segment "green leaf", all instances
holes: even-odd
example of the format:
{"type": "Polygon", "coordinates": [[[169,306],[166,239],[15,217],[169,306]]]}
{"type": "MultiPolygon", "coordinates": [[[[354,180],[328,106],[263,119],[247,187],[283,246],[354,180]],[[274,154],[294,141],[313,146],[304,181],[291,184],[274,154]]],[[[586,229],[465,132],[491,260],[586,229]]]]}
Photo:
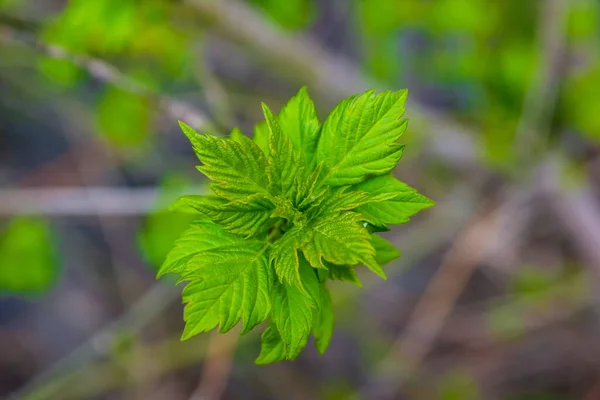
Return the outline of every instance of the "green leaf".
{"type": "Polygon", "coordinates": [[[253,142],[261,149],[266,156],[270,156],[269,139],[269,129],[266,121],[262,121],[254,126],[254,131],[253,142]]]}
{"type": "Polygon", "coordinates": [[[389,242],[383,238],[379,236],[371,234],[371,242],[376,252],[375,258],[377,262],[381,265],[387,264],[392,261],[400,257],[400,252],[389,242]]]}
{"type": "Polygon", "coordinates": [[[57,253],[54,242],[54,234],[48,222],[43,219],[35,217],[16,217],[11,220],[3,234],[0,244],[0,292],[5,291],[11,293],[38,295],[46,291],[54,285],[59,272],[57,253]]]}
{"type": "Polygon", "coordinates": [[[325,263],[329,271],[329,278],[332,280],[343,281],[347,281],[360,288],[362,285],[356,273],[356,268],[352,266],[344,265],[338,265],[330,263],[325,263]]]}
{"type": "MultiPolygon", "coordinates": [[[[313,227],[313,236],[311,241],[306,244],[303,248],[304,253],[309,260],[314,260],[315,255],[335,264],[348,265],[364,264],[376,274],[385,279],[385,274],[375,259],[375,250],[371,244],[369,232],[365,228],[360,222],[360,215],[348,212],[338,216],[321,220],[315,223],[313,227]]],[[[314,263],[313,266],[318,267],[314,263]]]]}
{"type": "Polygon", "coordinates": [[[253,237],[261,233],[265,233],[272,222],[271,215],[275,207],[271,199],[263,194],[251,195],[245,200],[234,201],[223,204],[213,198],[206,196],[184,196],[178,200],[178,205],[185,204],[195,209],[209,218],[215,223],[221,225],[229,232],[247,237],[253,237]]]}
{"type": "Polygon", "coordinates": [[[295,180],[301,165],[299,157],[290,138],[284,134],[278,121],[266,105],[262,103],[264,113],[270,133],[269,140],[270,155],[268,165],[268,172],[270,192],[274,195],[281,195],[287,197],[289,196],[294,185],[295,180]]]}
{"type": "Polygon", "coordinates": [[[408,222],[410,217],[422,210],[433,206],[435,203],[431,200],[420,194],[414,189],[401,182],[391,175],[386,175],[370,179],[358,185],[354,186],[354,189],[364,191],[368,193],[372,196],[379,196],[388,193],[400,193],[387,201],[367,203],[356,210],[365,217],[367,221],[375,225],[396,224],[402,224],[408,222]]]}
{"type": "Polygon", "coordinates": [[[302,87],[298,93],[283,107],[277,118],[282,131],[285,136],[289,137],[297,152],[302,152],[304,157],[304,165],[308,166],[312,166],[315,152],[319,137],[320,125],[313,102],[309,96],[306,87],[302,87]]]}
{"type": "Polygon", "coordinates": [[[255,361],[255,363],[261,365],[282,361],[286,359],[285,347],[277,328],[272,321],[263,333],[261,337],[261,353],[255,361]]]}
{"type": "Polygon", "coordinates": [[[299,267],[299,259],[298,252],[300,248],[310,240],[310,237],[305,229],[294,227],[283,235],[280,239],[275,242],[270,253],[270,258],[273,262],[275,271],[281,283],[286,284],[298,289],[303,293],[307,294],[302,282],[299,267]]]}
{"type": "Polygon", "coordinates": [[[323,282],[320,286],[320,298],[319,302],[320,304],[319,312],[314,314],[313,330],[313,334],[315,337],[315,346],[321,355],[324,354],[330,343],[332,337],[334,326],[334,317],[331,296],[327,287],[323,282]]]}
{"type": "Polygon", "coordinates": [[[318,310],[319,288],[319,284],[316,273],[304,259],[300,258],[299,270],[302,281],[309,295],[305,294],[297,288],[284,284],[276,283],[274,288],[272,317],[284,343],[286,359],[291,360],[295,359],[299,354],[306,344],[311,331],[313,320],[313,314],[318,310]]]}
{"type": "Polygon", "coordinates": [[[243,142],[245,137],[245,136],[242,131],[238,128],[237,127],[233,129],[230,134],[230,139],[235,140],[233,141],[243,142]]]}
{"type": "Polygon", "coordinates": [[[304,178],[303,174],[298,174],[295,183],[294,197],[295,196],[294,204],[298,210],[305,211],[312,207],[316,207],[324,201],[327,195],[329,188],[325,186],[325,187],[319,184],[319,179],[322,169],[322,164],[319,164],[307,178],[304,178]]]}
{"type": "Polygon", "coordinates": [[[356,184],[362,182],[370,176],[386,174],[395,167],[402,155],[403,146],[396,143],[406,128],[406,120],[401,118],[404,112],[404,107],[407,91],[387,92],[375,95],[375,91],[371,90],[360,95],[351,97],[341,102],[332,112],[326,120],[323,126],[316,153],[316,162],[323,162],[326,173],[323,181],[327,184],[333,186],[340,186],[356,184]]]}
{"type": "Polygon", "coordinates": [[[208,221],[196,221],[178,240],[158,273],[159,277],[166,273],[175,273],[180,275],[180,279],[189,281],[182,294],[183,300],[186,304],[184,315],[186,326],[181,339],[187,339],[201,332],[210,331],[220,324],[219,331],[225,332],[233,328],[241,318],[244,334],[268,318],[271,308],[270,294],[273,274],[269,264],[265,241],[259,240],[245,239],[227,232],[218,225],[208,221]]]}
{"type": "Polygon", "coordinates": [[[258,146],[245,136],[234,139],[219,138],[209,135],[200,135],[181,121],[180,127],[189,139],[198,158],[204,164],[197,169],[212,180],[211,187],[217,195],[231,201],[242,200],[249,196],[259,193],[267,194],[268,182],[266,171],[266,158],[258,146]]]}
{"type": "Polygon", "coordinates": [[[276,116],[263,104],[265,122],[255,125],[253,140],[249,139],[235,128],[227,138],[200,135],[185,124],[180,124],[203,165],[198,169],[208,177],[215,196],[185,196],[176,202],[174,209],[202,216],[176,243],[158,275],[170,272],[180,274],[180,281],[189,281],[183,293],[186,325],[183,338],[220,326],[220,331],[228,331],[242,319],[243,334],[270,317],[269,326],[262,335],[262,350],[256,361],[260,364],[295,359],[305,346],[312,331],[318,352],[323,354],[331,341],[334,319],[331,296],[327,288],[327,280],[346,281],[361,287],[355,268],[362,264],[385,279],[381,266],[398,257],[399,253],[390,243],[372,233],[387,231],[392,223],[406,222],[410,216],[434,203],[389,175],[401,156],[403,147],[397,141],[407,125],[402,118],[406,91],[377,94],[373,90],[342,101],[321,126],[306,88],[302,88],[276,116]]]}
{"type": "Polygon", "coordinates": [[[382,193],[373,195],[364,191],[356,190],[350,190],[350,187],[333,188],[324,196],[324,200],[314,206],[309,212],[309,218],[320,218],[335,215],[344,211],[348,211],[356,209],[365,204],[383,202],[391,199],[397,196],[401,192],[396,192],[382,193]]]}

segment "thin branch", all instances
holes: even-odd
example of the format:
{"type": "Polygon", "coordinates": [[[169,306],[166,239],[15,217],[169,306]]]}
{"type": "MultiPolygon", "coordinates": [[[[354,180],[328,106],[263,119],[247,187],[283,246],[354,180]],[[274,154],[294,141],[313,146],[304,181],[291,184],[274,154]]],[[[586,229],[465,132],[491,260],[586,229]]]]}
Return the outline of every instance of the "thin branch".
{"type": "Polygon", "coordinates": [[[228,378],[232,369],[234,353],[239,339],[239,329],[234,330],[225,334],[216,331],[211,333],[211,336],[201,378],[197,388],[190,397],[190,400],[220,400],[226,388],[228,378]]]}
{"type": "Polygon", "coordinates": [[[135,216],[144,215],[154,210],[159,190],[155,187],[147,188],[90,187],[85,188],[77,187],[75,188],[48,188],[0,189],[0,216],[12,216],[22,214],[39,214],[62,217],[103,215],[108,216],[135,216]]]}

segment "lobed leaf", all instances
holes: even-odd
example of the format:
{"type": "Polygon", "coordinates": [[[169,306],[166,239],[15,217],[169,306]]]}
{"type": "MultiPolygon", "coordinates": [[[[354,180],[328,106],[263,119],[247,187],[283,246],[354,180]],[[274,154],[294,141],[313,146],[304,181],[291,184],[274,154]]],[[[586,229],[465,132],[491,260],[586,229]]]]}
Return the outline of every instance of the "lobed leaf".
{"type": "Polygon", "coordinates": [[[433,202],[394,178],[390,173],[402,155],[403,146],[397,143],[406,126],[403,115],[406,91],[376,93],[369,91],[342,101],[321,126],[306,88],[302,88],[276,116],[263,104],[265,122],[255,125],[253,140],[248,139],[239,129],[234,129],[228,138],[200,135],[185,124],[180,123],[202,165],[199,169],[210,179],[215,196],[183,196],[173,207],[186,212],[198,212],[202,216],[177,241],[158,274],[175,273],[188,282],[183,292],[186,325],[183,338],[218,327],[224,333],[242,320],[243,334],[269,318],[269,325],[262,336],[262,349],[255,363],[261,364],[295,359],[305,346],[312,331],[317,349],[323,355],[331,340],[334,318],[327,280],[346,281],[361,287],[355,268],[362,264],[385,279],[381,266],[401,255],[390,242],[372,233],[389,230],[388,224],[403,223],[420,210],[432,206],[433,202]]]}
{"type": "Polygon", "coordinates": [[[333,186],[342,186],[356,184],[365,180],[370,176],[382,175],[391,171],[400,160],[404,146],[395,143],[405,131],[407,120],[400,118],[405,110],[404,105],[407,94],[406,90],[395,92],[385,92],[375,95],[375,89],[357,96],[353,96],[341,102],[330,114],[323,125],[316,152],[316,162],[323,162],[326,173],[323,181],[327,184],[333,186]]]}
{"type": "Polygon", "coordinates": [[[299,269],[301,278],[308,294],[295,287],[280,283],[276,283],[274,288],[272,317],[284,343],[285,353],[286,359],[291,360],[295,359],[299,354],[306,344],[311,331],[313,320],[313,315],[318,308],[319,292],[319,283],[315,272],[306,261],[300,258],[299,269]]]}
{"type": "Polygon", "coordinates": [[[197,168],[212,181],[210,186],[217,195],[228,200],[242,200],[249,196],[260,193],[267,194],[269,184],[266,172],[266,158],[258,146],[244,136],[235,139],[219,138],[209,135],[201,135],[185,124],[180,122],[181,128],[189,139],[198,158],[204,165],[197,168]]]}
{"type": "Polygon", "coordinates": [[[286,355],[284,343],[275,325],[272,321],[263,333],[261,337],[261,353],[255,361],[255,363],[259,365],[282,361],[286,359],[286,355]]]}
{"type": "Polygon", "coordinates": [[[296,288],[307,295],[307,293],[303,285],[299,267],[300,262],[298,252],[302,246],[310,240],[309,232],[302,228],[295,227],[284,234],[282,238],[275,242],[271,251],[270,258],[273,262],[275,271],[281,283],[289,285],[296,288]]]}
{"type": "Polygon", "coordinates": [[[309,96],[306,87],[302,87],[298,93],[283,107],[277,118],[282,131],[292,142],[297,152],[303,154],[304,164],[308,167],[314,167],[313,161],[319,137],[320,125],[315,109],[314,103],[309,96]]]}
{"type": "Polygon", "coordinates": [[[269,132],[269,145],[270,153],[268,163],[268,170],[269,186],[270,192],[274,195],[289,196],[294,185],[295,179],[301,166],[299,157],[290,138],[284,134],[278,121],[266,105],[263,103],[263,109],[269,132]]]}
{"type": "Polygon", "coordinates": [[[247,237],[252,237],[266,232],[268,228],[272,223],[271,215],[276,206],[269,197],[263,194],[257,194],[248,197],[244,200],[226,202],[220,201],[208,196],[185,196],[179,199],[177,205],[186,205],[205,215],[215,223],[221,225],[229,232],[247,237]]]}
{"type": "Polygon", "coordinates": [[[186,326],[181,339],[187,339],[201,332],[209,331],[220,325],[219,331],[225,332],[231,329],[241,319],[244,334],[268,318],[271,308],[270,294],[273,278],[264,241],[255,239],[245,239],[227,232],[222,227],[209,221],[195,221],[176,243],[159,272],[158,277],[168,273],[180,274],[180,280],[189,281],[182,294],[183,300],[186,305],[184,313],[186,326]]]}
{"type": "Polygon", "coordinates": [[[371,234],[371,242],[376,252],[375,257],[376,261],[381,265],[387,264],[396,259],[400,257],[400,252],[388,241],[381,237],[377,235],[371,234]]]}
{"type": "Polygon", "coordinates": [[[385,279],[385,274],[375,259],[375,250],[371,243],[369,233],[360,222],[360,215],[349,212],[334,217],[321,220],[315,223],[312,227],[313,233],[312,240],[307,243],[303,248],[304,253],[315,268],[319,267],[321,263],[313,264],[315,257],[323,258],[331,263],[343,265],[355,265],[361,263],[365,265],[375,273],[385,279]]]}
{"type": "Polygon", "coordinates": [[[353,187],[353,189],[367,192],[370,196],[380,196],[386,194],[397,194],[386,201],[378,202],[373,202],[363,205],[357,209],[369,222],[375,225],[398,224],[402,224],[408,222],[410,217],[422,210],[433,206],[435,203],[412,188],[390,175],[385,175],[370,179],[353,187]]]}

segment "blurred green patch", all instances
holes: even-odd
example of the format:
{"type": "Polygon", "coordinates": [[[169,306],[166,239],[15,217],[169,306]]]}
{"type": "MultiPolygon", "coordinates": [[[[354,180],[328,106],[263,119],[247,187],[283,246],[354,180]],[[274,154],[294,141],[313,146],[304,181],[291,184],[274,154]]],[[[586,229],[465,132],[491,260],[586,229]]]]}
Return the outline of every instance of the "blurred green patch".
{"type": "Polygon", "coordinates": [[[284,1],[278,0],[249,0],[249,2],[262,10],[265,14],[282,27],[288,30],[299,30],[304,28],[312,22],[316,15],[316,3],[312,0],[288,0],[284,1]]]}
{"type": "Polygon", "coordinates": [[[53,286],[59,273],[58,253],[54,241],[54,235],[50,225],[46,220],[36,217],[16,217],[10,221],[3,232],[0,244],[0,292],[33,295],[41,294],[53,286]]]}
{"type": "Polygon", "coordinates": [[[138,234],[138,246],[145,260],[150,264],[153,269],[158,269],[171,249],[175,241],[189,226],[191,222],[199,217],[197,213],[188,213],[180,211],[174,212],[169,209],[178,193],[183,195],[192,184],[191,180],[183,176],[174,174],[168,174],[163,179],[160,185],[160,192],[155,211],[148,216],[138,234]]]}
{"type": "Polygon", "coordinates": [[[444,376],[437,384],[437,394],[436,399],[441,400],[475,400],[480,399],[479,390],[477,383],[472,376],[465,372],[458,370],[452,371],[444,376]]]}
{"type": "MultiPolygon", "coordinates": [[[[72,0],[56,18],[45,26],[42,37],[45,42],[61,46],[75,54],[87,54],[101,56],[127,56],[130,60],[150,68],[158,68],[153,74],[158,75],[162,72],[173,78],[180,78],[183,71],[189,71],[192,59],[188,51],[188,36],[179,30],[171,17],[174,6],[168,2],[157,0],[138,1],[134,0],[72,0]]],[[[55,77],[58,82],[65,81],[64,75],[70,76],[60,66],[42,64],[42,71],[46,76],[55,77]]]]}
{"type": "Polygon", "coordinates": [[[580,0],[572,2],[569,9],[569,20],[568,24],[569,30],[569,35],[571,39],[583,39],[598,35],[598,25],[600,14],[600,4],[594,0],[580,0]]]}
{"type": "Polygon", "coordinates": [[[74,86],[84,74],[81,69],[70,61],[47,57],[41,57],[37,64],[38,70],[42,76],[48,80],[48,82],[62,89],[70,88],[74,86]]]}
{"type": "Polygon", "coordinates": [[[107,139],[110,144],[119,148],[130,149],[137,149],[145,147],[149,145],[151,137],[152,115],[149,100],[115,87],[109,86],[105,90],[98,105],[97,112],[97,122],[100,133],[107,139]]]}
{"type": "Polygon", "coordinates": [[[600,82],[600,66],[596,65],[579,73],[571,75],[564,84],[564,98],[563,103],[565,115],[565,123],[576,128],[581,135],[589,139],[596,141],[600,140],[600,114],[598,111],[600,108],[600,96],[597,95],[600,82]]]}

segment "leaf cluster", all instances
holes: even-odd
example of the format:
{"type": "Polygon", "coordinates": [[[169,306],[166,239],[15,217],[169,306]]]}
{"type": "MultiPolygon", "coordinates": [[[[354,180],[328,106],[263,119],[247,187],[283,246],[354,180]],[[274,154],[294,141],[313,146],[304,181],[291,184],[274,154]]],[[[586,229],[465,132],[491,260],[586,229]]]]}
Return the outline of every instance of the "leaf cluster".
{"type": "Polygon", "coordinates": [[[176,243],[158,274],[175,273],[188,283],[183,292],[185,328],[182,339],[219,327],[219,332],[227,332],[241,321],[242,335],[268,319],[268,326],[262,336],[262,350],[256,363],[267,363],[295,359],[306,345],[310,335],[314,335],[316,348],[322,355],[331,340],[334,318],[327,280],[347,281],[361,287],[355,268],[364,265],[385,280],[382,265],[400,256],[394,246],[375,233],[388,230],[388,225],[406,223],[416,212],[433,205],[431,201],[394,177],[391,172],[400,160],[404,146],[396,143],[405,130],[407,120],[402,118],[407,91],[377,93],[373,90],[342,100],[321,125],[306,90],[302,88],[276,116],[263,104],[265,121],[257,126],[252,141],[236,128],[227,139],[198,133],[184,123],[180,123],[202,165],[197,169],[211,180],[212,196],[184,196],[174,205],[198,212],[198,218],[176,243]]]}

